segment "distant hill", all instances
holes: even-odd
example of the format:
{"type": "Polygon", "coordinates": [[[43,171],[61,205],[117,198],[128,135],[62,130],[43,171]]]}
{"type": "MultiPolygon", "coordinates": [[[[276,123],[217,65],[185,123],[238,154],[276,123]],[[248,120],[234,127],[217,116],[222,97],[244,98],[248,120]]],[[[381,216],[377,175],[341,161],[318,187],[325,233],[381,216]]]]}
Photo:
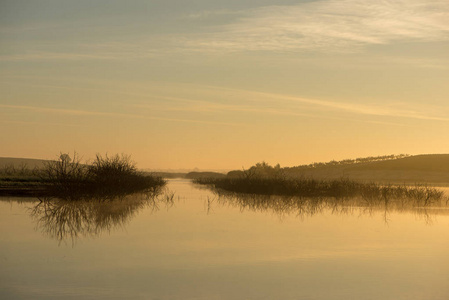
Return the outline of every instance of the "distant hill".
{"type": "Polygon", "coordinates": [[[226,174],[215,172],[190,172],[186,174],[185,178],[191,179],[206,178],[221,178],[226,177],[226,174]]]}
{"type": "Polygon", "coordinates": [[[42,168],[44,165],[45,160],[39,159],[20,158],[0,157],[0,168],[6,168],[4,167],[14,166],[15,168],[26,167],[30,169],[38,168],[42,168]]]}
{"type": "Polygon", "coordinates": [[[449,154],[429,154],[427,155],[420,155],[410,156],[392,160],[388,160],[370,163],[356,165],[352,165],[350,169],[357,170],[392,170],[413,171],[436,172],[449,172],[449,154]]]}
{"type": "Polygon", "coordinates": [[[185,177],[187,173],[183,173],[167,172],[152,172],[144,171],[145,174],[151,175],[168,179],[182,178],[186,178],[185,177]]]}
{"type": "Polygon", "coordinates": [[[285,176],[295,178],[301,177],[305,178],[326,179],[331,179],[346,178],[358,181],[400,184],[428,184],[445,186],[449,186],[449,154],[431,154],[414,156],[402,155],[393,155],[353,159],[354,160],[333,161],[325,163],[316,163],[292,167],[286,167],[282,168],[278,165],[274,167],[270,166],[265,163],[259,163],[244,172],[238,170],[229,172],[227,176],[253,176],[255,173],[263,176],[285,176]]]}
{"type": "Polygon", "coordinates": [[[367,182],[371,181],[387,183],[426,184],[445,185],[449,185],[449,154],[430,154],[428,155],[404,156],[392,159],[383,160],[339,165],[328,165],[320,167],[310,168],[286,168],[285,173],[294,176],[301,176],[317,178],[347,178],[367,182]]]}

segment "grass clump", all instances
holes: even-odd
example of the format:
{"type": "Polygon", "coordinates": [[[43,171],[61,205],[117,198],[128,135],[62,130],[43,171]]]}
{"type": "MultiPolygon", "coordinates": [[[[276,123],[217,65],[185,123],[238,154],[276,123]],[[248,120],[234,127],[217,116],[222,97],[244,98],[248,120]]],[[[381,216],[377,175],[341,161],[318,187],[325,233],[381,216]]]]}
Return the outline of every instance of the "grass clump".
{"type": "Polygon", "coordinates": [[[123,155],[103,156],[97,154],[95,160],[90,164],[81,164],[79,159],[74,153],[74,159],[72,159],[66,154],[61,154],[58,161],[48,163],[44,173],[49,180],[51,193],[60,196],[78,197],[86,195],[105,198],[112,196],[124,195],[136,192],[149,191],[153,191],[165,185],[165,181],[160,178],[138,172],[137,168],[135,163],[131,161],[130,156],[123,155]]]}
{"type": "Polygon", "coordinates": [[[148,175],[138,172],[135,164],[131,161],[130,156],[125,155],[103,156],[97,154],[96,158],[91,165],[88,166],[87,173],[87,179],[90,184],[97,194],[107,194],[111,192],[126,194],[129,191],[139,191],[156,188],[165,184],[165,182],[160,178],[148,175]]]}
{"type": "Polygon", "coordinates": [[[264,195],[281,195],[307,197],[350,197],[355,196],[361,187],[359,183],[348,180],[332,180],[298,179],[276,178],[262,178],[256,177],[254,178],[200,178],[194,181],[195,183],[212,186],[215,188],[233,192],[264,195]]]}
{"type": "Polygon", "coordinates": [[[412,201],[418,206],[427,206],[442,200],[444,193],[432,187],[415,185],[416,186],[404,186],[383,185],[375,183],[364,183],[342,178],[329,180],[306,178],[293,178],[284,176],[281,169],[277,166],[273,168],[265,163],[261,163],[243,172],[243,176],[236,176],[230,172],[227,177],[221,178],[198,178],[194,180],[195,183],[209,186],[215,189],[230,192],[247,194],[266,195],[292,196],[306,198],[329,198],[344,199],[357,197],[363,199],[367,202],[390,201],[412,201]]]}

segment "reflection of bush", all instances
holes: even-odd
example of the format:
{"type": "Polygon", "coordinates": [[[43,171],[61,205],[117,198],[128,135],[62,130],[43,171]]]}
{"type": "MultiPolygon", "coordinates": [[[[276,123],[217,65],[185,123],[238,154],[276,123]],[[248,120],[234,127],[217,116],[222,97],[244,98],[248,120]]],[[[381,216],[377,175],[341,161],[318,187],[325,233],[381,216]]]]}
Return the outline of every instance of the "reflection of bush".
{"type": "Polygon", "coordinates": [[[173,206],[173,195],[167,196],[161,196],[159,191],[154,193],[138,194],[122,197],[112,198],[100,200],[96,199],[78,199],[78,201],[70,201],[59,199],[45,199],[31,209],[31,215],[37,222],[37,227],[52,238],[56,239],[61,242],[70,239],[74,242],[77,238],[84,237],[94,237],[105,231],[109,231],[124,226],[135,216],[137,212],[144,208],[149,208],[153,210],[159,209],[159,205],[164,204],[168,207],[173,206]]]}
{"type": "Polygon", "coordinates": [[[116,196],[144,190],[154,190],[164,185],[165,181],[161,178],[152,176],[144,175],[138,172],[134,163],[130,160],[129,156],[121,155],[116,155],[111,157],[98,155],[91,165],[81,164],[79,159],[75,153],[72,160],[68,154],[61,154],[59,160],[47,162],[42,173],[42,178],[48,183],[47,188],[47,195],[51,195],[68,199],[76,199],[85,197],[87,195],[103,198],[109,195],[116,196]]]}

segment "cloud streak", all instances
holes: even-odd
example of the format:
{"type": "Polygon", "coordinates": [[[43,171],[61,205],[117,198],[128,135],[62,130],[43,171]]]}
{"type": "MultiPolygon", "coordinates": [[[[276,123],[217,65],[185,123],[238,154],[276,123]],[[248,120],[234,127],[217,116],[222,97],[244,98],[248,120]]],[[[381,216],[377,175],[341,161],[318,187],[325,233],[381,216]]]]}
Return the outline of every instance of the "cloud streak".
{"type": "Polygon", "coordinates": [[[206,99],[216,94],[223,95],[221,102],[175,97],[161,96],[156,98],[170,102],[168,103],[157,101],[150,104],[142,103],[132,105],[135,107],[151,109],[152,111],[167,112],[202,113],[231,113],[254,114],[278,115],[319,118],[335,118],[328,115],[323,115],[324,112],[335,113],[333,112],[347,113],[362,116],[387,117],[413,119],[417,120],[438,121],[448,122],[449,118],[445,117],[442,111],[428,106],[424,107],[418,107],[408,104],[392,103],[388,105],[363,104],[350,102],[332,101],[299,97],[287,95],[243,90],[214,87],[206,87],[198,95],[198,99],[206,99]],[[232,102],[222,103],[228,98],[227,94],[232,95],[232,102]]]}
{"type": "Polygon", "coordinates": [[[423,109],[414,108],[409,105],[407,107],[399,106],[399,108],[394,108],[393,105],[370,105],[355,103],[332,101],[319,100],[278,94],[266,93],[258,93],[252,92],[263,98],[271,99],[277,103],[280,101],[286,101],[296,103],[306,104],[329,110],[334,110],[361,115],[366,115],[386,117],[397,117],[414,119],[438,121],[449,121],[449,118],[436,115],[423,109]]]}
{"type": "Polygon", "coordinates": [[[397,0],[393,1],[349,0],[319,1],[290,6],[269,6],[252,10],[233,23],[223,26],[220,31],[199,38],[186,41],[186,46],[198,51],[295,51],[302,50],[341,51],[346,52],[359,50],[362,46],[378,44],[388,44],[400,41],[445,41],[449,39],[449,2],[438,0],[397,0]]]}
{"type": "MultiPolygon", "coordinates": [[[[95,91],[113,93],[130,97],[136,99],[132,105],[128,105],[131,109],[126,113],[122,111],[113,111],[109,112],[32,106],[24,105],[0,104],[0,108],[4,108],[33,111],[39,113],[47,113],[77,116],[104,117],[157,120],[163,121],[231,125],[244,125],[234,122],[226,122],[227,115],[239,114],[243,117],[250,114],[278,116],[292,116],[310,118],[323,118],[334,119],[336,112],[364,116],[383,117],[446,122],[449,121],[446,108],[406,103],[397,103],[393,101],[385,102],[389,104],[374,103],[370,104],[359,102],[350,102],[338,100],[326,100],[300,97],[291,95],[200,85],[192,85],[168,84],[163,86],[162,90],[145,87],[141,92],[132,93],[111,89],[94,89],[95,91]],[[219,115],[216,114],[221,114],[221,120],[211,120],[219,115]],[[178,92],[172,94],[169,90],[178,92]],[[196,113],[195,117],[192,113],[196,113]]],[[[140,86],[134,86],[133,90],[139,90],[140,86]]],[[[72,88],[74,87],[58,86],[60,88],[72,88]]],[[[154,86],[158,87],[162,84],[158,83],[154,86]]],[[[47,86],[53,89],[55,86],[47,86]]]]}
{"type": "Polygon", "coordinates": [[[12,105],[0,104],[0,107],[19,110],[25,110],[32,111],[38,113],[49,113],[61,115],[84,116],[97,117],[101,116],[110,117],[118,117],[123,118],[142,119],[155,120],[173,122],[195,123],[206,124],[226,125],[235,126],[242,125],[234,122],[225,122],[202,120],[189,119],[175,118],[169,118],[148,116],[139,114],[132,114],[118,113],[106,112],[90,111],[82,110],[64,109],[56,108],[40,107],[20,105],[12,105]]]}
{"type": "Polygon", "coordinates": [[[88,111],[82,110],[64,109],[56,108],[40,107],[20,105],[12,105],[0,104],[0,107],[14,109],[27,110],[36,112],[41,113],[52,113],[68,115],[87,116],[103,116],[126,117],[136,117],[136,115],[129,114],[113,113],[106,112],[88,111]]]}
{"type": "MultiPolygon", "coordinates": [[[[78,47],[77,52],[60,52],[42,51],[13,54],[6,54],[0,55],[0,61],[33,61],[56,60],[73,61],[96,60],[129,60],[153,58],[156,56],[155,51],[142,49],[142,46],[133,45],[134,46],[115,44],[117,45],[111,45],[108,50],[102,46],[90,45],[90,47],[78,47]]],[[[78,46],[74,46],[75,49],[78,46]]]]}

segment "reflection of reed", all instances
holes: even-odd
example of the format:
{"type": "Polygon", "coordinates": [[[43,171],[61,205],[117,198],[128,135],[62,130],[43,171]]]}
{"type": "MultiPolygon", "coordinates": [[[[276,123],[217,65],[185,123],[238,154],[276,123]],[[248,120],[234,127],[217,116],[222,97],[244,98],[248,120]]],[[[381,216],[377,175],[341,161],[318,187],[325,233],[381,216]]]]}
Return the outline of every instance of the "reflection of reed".
{"type": "Polygon", "coordinates": [[[79,237],[95,237],[105,231],[109,231],[125,226],[142,208],[148,208],[154,211],[159,210],[161,204],[166,205],[167,209],[174,205],[173,194],[163,195],[152,193],[150,194],[136,194],[105,201],[97,199],[86,199],[75,201],[71,201],[60,199],[41,199],[40,203],[35,206],[31,209],[31,216],[37,221],[37,228],[50,237],[62,242],[71,239],[73,244],[79,237]]]}
{"type": "Polygon", "coordinates": [[[215,202],[219,205],[234,207],[240,209],[240,211],[269,212],[273,213],[281,218],[286,216],[293,215],[301,218],[306,217],[310,217],[320,213],[329,212],[333,214],[354,214],[371,215],[375,213],[382,213],[386,223],[390,212],[411,212],[416,214],[419,218],[423,218],[426,223],[432,223],[432,217],[438,214],[449,214],[448,200],[443,198],[430,202],[420,198],[392,197],[378,197],[374,198],[352,197],[339,198],[331,197],[305,197],[247,194],[228,192],[216,189],[214,192],[217,196],[212,201],[208,197],[207,210],[211,211],[211,202],[215,202]]]}
{"type": "Polygon", "coordinates": [[[230,192],[263,195],[277,195],[314,198],[331,197],[339,198],[358,197],[369,200],[397,198],[403,198],[420,202],[420,205],[428,205],[443,198],[444,192],[435,188],[423,185],[410,186],[390,185],[392,184],[384,185],[376,183],[364,183],[342,178],[338,180],[324,180],[300,178],[266,177],[249,176],[249,177],[202,178],[195,179],[194,183],[208,187],[212,189],[217,189],[230,192]]]}

